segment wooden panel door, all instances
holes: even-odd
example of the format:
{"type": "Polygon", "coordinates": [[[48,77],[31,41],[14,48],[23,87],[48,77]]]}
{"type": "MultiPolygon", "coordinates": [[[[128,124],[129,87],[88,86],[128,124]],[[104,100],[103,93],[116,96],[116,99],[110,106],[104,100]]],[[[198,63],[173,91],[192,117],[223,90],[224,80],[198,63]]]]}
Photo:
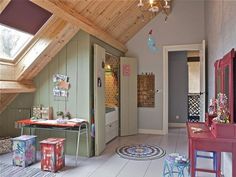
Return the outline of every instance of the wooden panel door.
{"type": "Polygon", "coordinates": [[[138,133],[137,112],[137,60],[134,58],[121,57],[120,66],[121,71],[120,74],[120,105],[121,109],[120,116],[120,135],[123,136],[131,135],[136,134],[138,133]]]}
{"type": "Polygon", "coordinates": [[[96,44],[94,44],[94,110],[95,130],[95,155],[97,156],[101,154],[104,151],[105,147],[105,88],[104,90],[105,84],[105,74],[104,70],[105,60],[105,49],[96,44]]]}

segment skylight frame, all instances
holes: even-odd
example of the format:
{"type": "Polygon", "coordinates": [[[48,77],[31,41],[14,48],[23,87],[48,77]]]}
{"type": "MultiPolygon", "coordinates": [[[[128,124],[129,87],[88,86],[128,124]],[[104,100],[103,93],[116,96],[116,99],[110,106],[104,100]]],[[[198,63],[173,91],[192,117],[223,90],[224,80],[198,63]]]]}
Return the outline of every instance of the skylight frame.
{"type": "Polygon", "coordinates": [[[24,34],[29,35],[28,38],[21,47],[20,46],[18,50],[17,50],[12,58],[10,57],[0,57],[0,62],[9,63],[16,63],[16,62],[20,57],[27,49],[27,47],[31,44],[31,40],[32,42],[34,38],[36,36],[19,30],[17,29],[15,29],[0,23],[0,26],[4,28],[11,29],[15,31],[17,31],[24,34]]]}

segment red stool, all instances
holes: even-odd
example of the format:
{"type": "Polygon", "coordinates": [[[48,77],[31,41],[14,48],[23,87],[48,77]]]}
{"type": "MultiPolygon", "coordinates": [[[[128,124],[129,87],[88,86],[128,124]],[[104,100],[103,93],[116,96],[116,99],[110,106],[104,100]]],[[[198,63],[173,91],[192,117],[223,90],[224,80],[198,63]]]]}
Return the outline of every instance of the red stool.
{"type": "Polygon", "coordinates": [[[61,138],[49,138],[40,142],[41,154],[41,168],[42,170],[55,172],[61,169],[65,166],[65,160],[64,147],[64,143],[65,139],[61,138]]]}

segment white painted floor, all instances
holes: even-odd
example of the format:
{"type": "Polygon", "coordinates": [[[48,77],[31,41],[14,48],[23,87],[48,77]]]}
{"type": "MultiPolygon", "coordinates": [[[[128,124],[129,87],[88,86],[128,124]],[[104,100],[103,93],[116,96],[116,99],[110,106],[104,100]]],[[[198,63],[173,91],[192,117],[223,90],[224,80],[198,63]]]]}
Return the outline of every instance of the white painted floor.
{"type": "MultiPolygon", "coordinates": [[[[166,150],[167,154],[177,152],[187,156],[187,138],[186,131],[183,127],[182,129],[170,129],[169,134],[164,136],[152,135],[148,135],[140,134],[135,136],[121,137],[115,139],[108,144],[106,149],[102,155],[97,157],[88,158],[82,157],[79,158],[77,167],[75,164],[75,156],[66,156],[66,167],[61,171],[56,173],[58,177],[162,177],[162,173],[164,158],[146,161],[137,161],[124,159],[118,156],[115,152],[116,148],[122,145],[137,144],[144,144],[157,145],[161,147],[166,150]]],[[[8,154],[0,155],[0,161],[5,163],[12,164],[12,154],[10,153],[8,154]]],[[[213,166],[210,160],[199,160],[198,165],[209,168],[213,166]]],[[[198,177],[210,177],[215,175],[204,173],[198,173],[198,177]]],[[[40,168],[40,162],[39,162],[31,166],[33,167],[40,168]]]]}

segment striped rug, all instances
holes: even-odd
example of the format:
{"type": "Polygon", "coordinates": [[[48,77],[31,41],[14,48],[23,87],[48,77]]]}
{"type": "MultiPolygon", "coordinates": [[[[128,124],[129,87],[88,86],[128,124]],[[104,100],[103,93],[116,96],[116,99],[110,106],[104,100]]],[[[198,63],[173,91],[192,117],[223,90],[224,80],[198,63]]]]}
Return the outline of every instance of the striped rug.
{"type": "Polygon", "coordinates": [[[9,164],[5,164],[0,162],[0,177],[55,177],[56,175],[54,173],[42,171],[38,168],[28,167],[25,168],[11,165],[9,164]]]}

